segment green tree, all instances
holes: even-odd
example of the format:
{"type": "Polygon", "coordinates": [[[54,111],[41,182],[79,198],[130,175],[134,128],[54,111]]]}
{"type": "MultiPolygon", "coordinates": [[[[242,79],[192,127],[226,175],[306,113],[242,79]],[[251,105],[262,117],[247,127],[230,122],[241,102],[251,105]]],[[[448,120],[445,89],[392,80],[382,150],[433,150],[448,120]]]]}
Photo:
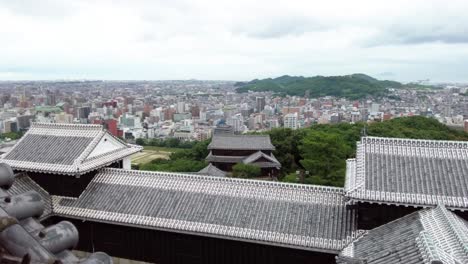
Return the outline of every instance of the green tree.
{"type": "Polygon", "coordinates": [[[180,140],[176,138],[170,138],[166,140],[165,141],[165,147],[174,148],[178,147],[180,143],[180,140]]]}
{"type": "Polygon", "coordinates": [[[200,142],[194,142],[191,148],[178,150],[170,155],[169,160],[161,159],[155,159],[148,163],[144,164],[143,163],[140,167],[141,170],[159,171],[182,172],[197,172],[206,166],[207,166],[205,159],[208,154],[208,150],[207,147],[210,141],[202,141],[200,142]]]}
{"type": "Polygon", "coordinates": [[[309,176],[306,176],[306,182],[314,184],[338,186],[343,186],[344,180],[344,175],[346,164],[346,159],[352,155],[352,150],[340,136],[336,134],[330,134],[319,131],[309,131],[299,147],[301,155],[303,158],[300,162],[305,170],[309,171],[309,176]]]}
{"type": "Polygon", "coordinates": [[[23,132],[9,132],[1,134],[0,133],[0,138],[3,139],[10,138],[8,139],[16,140],[21,138],[23,134],[23,132]]]}
{"type": "Polygon", "coordinates": [[[281,181],[284,182],[294,183],[298,183],[298,177],[296,173],[291,173],[289,174],[284,177],[283,177],[281,181]]]}
{"type": "Polygon", "coordinates": [[[142,146],[146,145],[146,143],[144,139],[142,138],[137,138],[136,140],[136,144],[142,146]]]}
{"type": "Polygon", "coordinates": [[[232,172],[232,176],[236,178],[252,178],[260,176],[261,172],[261,171],[260,167],[248,164],[239,163],[235,165],[234,164],[232,172]]]}
{"type": "Polygon", "coordinates": [[[285,128],[277,128],[267,132],[270,136],[272,144],[276,147],[275,151],[273,152],[278,161],[282,164],[282,169],[281,171],[283,176],[289,173],[297,170],[300,166],[299,162],[301,158],[298,148],[299,145],[306,133],[306,130],[302,129],[298,130],[293,130],[285,128]]]}

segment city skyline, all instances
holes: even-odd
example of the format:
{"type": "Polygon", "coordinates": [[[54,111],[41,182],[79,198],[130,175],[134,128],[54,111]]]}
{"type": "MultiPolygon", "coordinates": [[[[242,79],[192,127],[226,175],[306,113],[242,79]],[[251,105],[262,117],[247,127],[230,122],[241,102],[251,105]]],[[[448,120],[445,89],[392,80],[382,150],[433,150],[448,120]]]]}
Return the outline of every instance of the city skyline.
{"type": "Polygon", "coordinates": [[[0,57],[0,80],[46,80],[69,79],[142,80],[199,79],[210,80],[247,80],[287,75],[316,76],[343,75],[362,72],[380,79],[388,79],[406,82],[427,79],[437,82],[449,81],[458,82],[468,81],[463,71],[468,57],[468,22],[463,12],[468,8],[466,1],[450,1],[450,5],[443,1],[394,1],[390,2],[356,1],[349,3],[338,1],[317,2],[303,1],[286,2],[248,1],[227,2],[223,1],[114,1],[63,1],[47,0],[40,3],[33,1],[0,1],[0,57]]]}

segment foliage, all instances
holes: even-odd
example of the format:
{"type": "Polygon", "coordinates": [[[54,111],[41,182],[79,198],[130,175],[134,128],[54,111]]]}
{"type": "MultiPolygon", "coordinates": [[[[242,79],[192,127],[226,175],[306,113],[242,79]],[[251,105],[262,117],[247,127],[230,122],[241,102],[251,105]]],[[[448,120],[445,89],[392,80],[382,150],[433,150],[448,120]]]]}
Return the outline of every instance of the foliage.
{"type": "Polygon", "coordinates": [[[288,76],[287,75],[272,79],[271,78],[260,80],[256,79],[248,83],[237,88],[237,92],[258,91],[269,91],[291,95],[296,95],[303,96],[308,90],[311,97],[332,96],[343,97],[351,99],[357,99],[369,96],[384,96],[387,92],[387,88],[400,88],[403,84],[392,81],[381,81],[364,74],[352,74],[354,75],[324,77],[325,76],[306,77],[288,76]]]}
{"type": "Polygon", "coordinates": [[[180,172],[196,172],[204,168],[207,164],[204,160],[208,154],[208,150],[207,147],[210,141],[202,141],[200,142],[194,142],[193,146],[189,149],[181,149],[176,151],[170,155],[169,160],[161,159],[156,159],[148,163],[139,165],[141,170],[159,171],[180,172]]]}
{"type": "Polygon", "coordinates": [[[205,140],[207,141],[196,142],[191,149],[178,150],[170,155],[170,160],[184,159],[195,160],[201,161],[205,159],[209,152],[207,148],[210,142],[211,141],[205,140]]]}
{"type": "Polygon", "coordinates": [[[282,180],[284,182],[294,183],[298,183],[298,178],[296,174],[297,173],[289,173],[289,174],[283,177],[282,180]]]}
{"type": "Polygon", "coordinates": [[[154,146],[158,147],[177,148],[182,148],[187,149],[191,148],[196,145],[197,142],[193,141],[182,141],[176,138],[158,139],[157,138],[148,140],[148,139],[139,138],[137,139],[136,140],[136,144],[143,146],[154,146]]]}
{"type": "Polygon", "coordinates": [[[338,186],[344,186],[346,159],[354,157],[356,149],[356,142],[360,140],[361,132],[365,126],[368,136],[390,137],[443,140],[457,140],[468,141],[468,133],[450,128],[434,119],[420,116],[397,118],[383,122],[367,124],[363,123],[349,124],[343,123],[331,125],[315,125],[311,127],[297,130],[283,129],[274,129],[269,132],[272,142],[276,148],[274,155],[283,164],[281,181],[292,182],[297,182],[296,170],[308,170],[309,174],[305,176],[305,183],[338,186]]]}
{"type": "Polygon", "coordinates": [[[260,167],[254,165],[239,163],[235,165],[234,164],[232,172],[232,176],[236,178],[252,178],[260,176],[261,172],[261,171],[260,167]]]}
{"type": "Polygon", "coordinates": [[[295,130],[284,128],[275,128],[268,132],[272,143],[276,148],[273,153],[282,166],[282,170],[283,174],[285,174],[292,171],[296,171],[299,167],[299,162],[301,158],[300,154],[298,149],[300,142],[306,133],[306,130],[295,130]]]}
{"type": "Polygon", "coordinates": [[[368,134],[374,136],[407,138],[420,139],[447,140],[455,140],[468,141],[468,133],[458,130],[453,129],[437,121],[436,119],[419,116],[411,117],[397,118],[384,122],[371,124],[368,128],[368,134]]]}
{"type": "Polygon", "coordinates": [[[4,139],[8,138],[12,140],[16,140],[22,137],[23,133],[24,132],[7,132],[9,133],[4,133],[0,134],[0,139],[4,139]]]}
{"type": "Polygon", "coordinates": [[[330,133],[311,130],[307,134],[303,139],[299,148],[302,159],[300,162],[303,168],[309,172],[309,174],[306,178],[306,182],[314,184],[325,185],[338,186],[342,185],[342,177],[345,173],[346,159],[353,155],[352,149],[340,135],[336,133],[330,133]]]}
{"type": "Polygon", "coordinates": [[[135,142],[136,144],[142,146],[146,145],[146,143],[144,139],[142,138],[137,138],[135,142]]]}

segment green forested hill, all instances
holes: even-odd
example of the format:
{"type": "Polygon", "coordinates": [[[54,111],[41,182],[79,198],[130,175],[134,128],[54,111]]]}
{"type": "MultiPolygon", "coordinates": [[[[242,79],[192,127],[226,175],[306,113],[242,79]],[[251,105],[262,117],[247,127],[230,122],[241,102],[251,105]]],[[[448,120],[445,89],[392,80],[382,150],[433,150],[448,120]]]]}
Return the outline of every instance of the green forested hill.
{"type": "Polygon", "coordinates": [[[381,81],[364,74],[353,74],[344,76],[333,76],[327,77],[323,76],[307,77],[288,76],[287,75],[272,79],[271,78],[259,80],[257,79],[247,83],[237,83],[238,87],[236,92],[259,91],[270,91],[283,94],[303,96],[307,90],[311,97],[330,96],[344,97],[351,99],[357,99],[369,96],[383,96],[386,92],[387,88],[398,88],[402,87],[402,83],[391,81],[381,81]]]}

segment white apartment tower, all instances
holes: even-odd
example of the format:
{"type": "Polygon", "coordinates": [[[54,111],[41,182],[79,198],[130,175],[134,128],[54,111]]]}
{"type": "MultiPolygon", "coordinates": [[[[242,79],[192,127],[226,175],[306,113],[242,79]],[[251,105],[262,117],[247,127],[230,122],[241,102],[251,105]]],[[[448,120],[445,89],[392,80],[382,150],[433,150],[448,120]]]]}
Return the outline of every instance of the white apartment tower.
{"type": "Polygon", "coordinates": [[[284,127],[287,128],[295,129],[299,128],[298,123],[298,114],[297,112],[295,113],[290,113],[285,115],[284,118],[284,127]]]}

